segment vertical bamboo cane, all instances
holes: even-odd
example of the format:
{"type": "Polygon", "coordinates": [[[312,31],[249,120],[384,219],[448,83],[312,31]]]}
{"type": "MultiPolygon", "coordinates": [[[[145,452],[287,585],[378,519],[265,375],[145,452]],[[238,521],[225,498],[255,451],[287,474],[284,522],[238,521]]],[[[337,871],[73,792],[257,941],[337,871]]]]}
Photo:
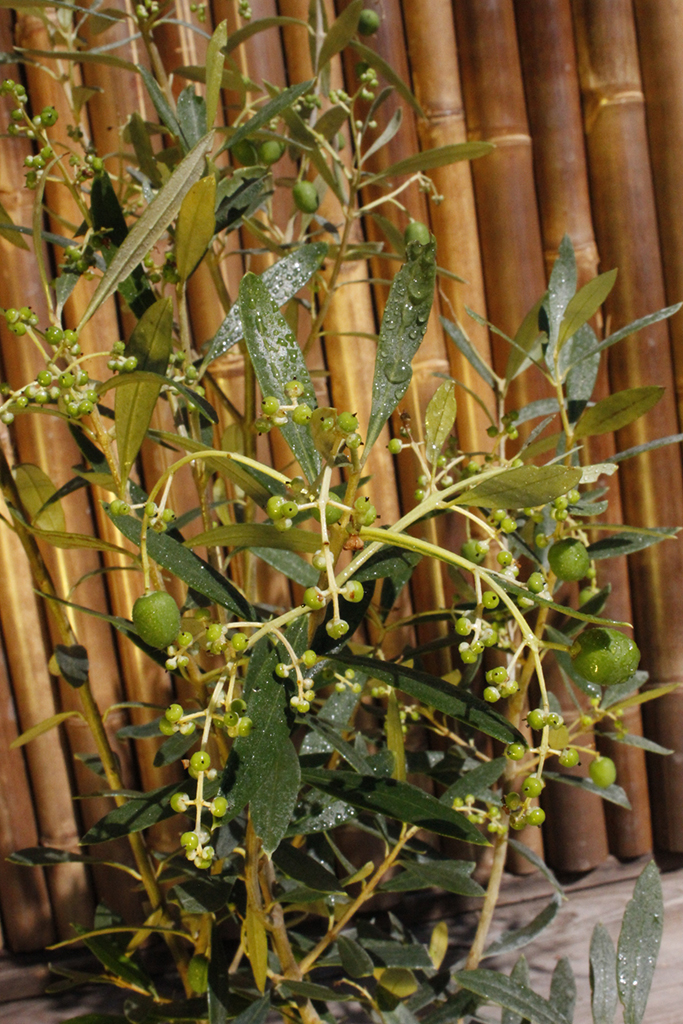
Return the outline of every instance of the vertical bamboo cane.
{"type": "Polygon", "coordinates": [[[0,874],[0,905],[5,941],[8,947],[16,952],[39,949],[55,939],[48,891],[43,869],[31,869],[8,863],[5,858],[16,850],[37,845],[38,836],[28,775],[21,750],[9,751],[9,745],[17,737],[16,716],[4,654],[4,650],[0,649],[0,769],[0,856],[3,862],[0,874]]]}
{"type": "MultiPolygon", "coordinates": [[[[410,387],[401,404],[401,409],[410,415],[411,429],[416,440],[421,440],[424,411],[438,384],[433,377],[436,372],[449,372],[450,368],[443,335],[437,319],[439,308],[437,298],[422,345],[412,363],[413,375],[410,387]]],[[[366,161],[365,169],[378,173],[400,159],[417,151],[419,147],[415,118],[410,110],[396,94],[387,100],[377,112],[378,127],[368,134],[368,142],[380,134],[399,104],[403,109],[403,122],[400,130],[389,143],[366,161]]],[[[378,6],[381,21],[378,33],[373,38],[373,46],[405,82],[409,79],[402,14],[398,0],[383,0],[378,6]]],[[[419,609],[442,608],[447,605],[444,577],[440,566],[424,559],[417,567],[411,580],[411,589],[415,606],[419,609]]],[[[404,458],[398,461],[397,468],[402,505],[406,509],[414,504],[417,471],[414,462],[404,458]]],[[[452,520],[437,524],[432,521],[414,532],[433,542],[438,541],[446,546],[456,546],[452,520]]],[[[400,198],[413,217],[422,221],[428,220],[427,203],[414,183],[400,198]]],[[[378,211],[401,230],[405,227],[406,217],[394,204],[383,204],[378,211]]],[[[345,69],[349,93],[354,91],[356,55],[350,50],[345,53],[345,69]]],[[[366,217],[365,229],[367,237],[378,242],[385,239],[374,220],[366,217]]],[[[388,265],[384,260],[376,258],[371,260],[372,276],[385,279],[388,265]]],[[[446,673],[451,666],[447,650],[433,660],[432,668],[446,673]]],[[[440,623],[432,627],[421,627],[418,631],[421,640],[425,641],[441,634],[440,623]]],[[[376,304],[383,310],[387,293],[386,286],[377,284],[374,289],[376,304]]],[[[384,193],[371,187],[364,191],[363,201],[374,200],[384,193]]],[[[337,9],[339,13],[347,7],[347,0],[338,0],[337,9]]]]}
{"type": "MultiPolygon", "coordinates": [[[[664,305],[665,299],[632,5],[624,0],[613,2],[575,0],[573,8],[596,236],[604,265],[621,269],[607,307],[614,329],[664,305]]],[[[683,566],[683,548],[673,545],[652,547],[631,557],[629,564],[636,630],[643,653],[643,667],[650,671],[651,685],[683,678],[683,598],[678,582],[683,566]]],[[[649,415],[617,433],[621,449],[677,432],[673,375],[666,324],[660,322],[611,350],[610,375],[613,388],[657,384],[668,387],[662,400],[649,415]]],[[[622,498],[627,522],[650,525],[678,523],[683,499],[680,454],[676,448],[663,448],[622,464],[622,498]]],[[[651,765],[650,777],[657,843],[669,850],[683,850],[683,786],[677,762],[664,759],[651,765]]],[[[683,747],[680,725],[683,696],[676,692],[646,707],[647,734],[678,751],[679,760],[683,747]]]]}
{"type": "MultiPolygon", "coordinates": [[[[650,157],[652,168],[667,299],[669,303],[678,302],[683,295],[683,174],[678,157],[683,143],[683,81],[680,71],[680,55],[683,44],[683,10],[675,0],[634,0],[641,74],[646,105],[650,157]]],[[[679,422],[683,422],[683,312],[679,313],[669,321],[676,378],[679,422]]]]}
{"type": "MultiPolygon", "coordinates": [[[[545,289],[545,279],[541,235],[534,187],[531,144],[525,106],[512,0],[459,0],[454,6],[456,32],[460,57],[460,67],[469,139],[495,142],[495,151],[472,165],[489,320],[510,335],[514,335],[525,315],[545,289]]],[[[545,382],[532,370],[515,381],[510,393],[513,403],[523,405],[547,392],[545,382]]],[[[494,367],[499,375],[503,376],[508,356],[508,346],[495,337],[492,341],[494,367]]],[[[541,836],[537,830],[524,830],[524,840],[540,850],[541,836]]],[[[514,855],[508,859],[513,870],[523,872],[530,870],[528,863],[514,855]]]]}
{"type": "MultiPolygon", "coordinates": [[[[548,275],[565,232],[571,237],[577,258],[579,288],[597,274],[598,254],[593,233],[577,68],[569,0],[551,0],[550,7],[533,0],[528,4],[516,3],[517,24],[528,112],[533,139],[534,165],[548,275]]],[[[629,779],[631,814],[607,802],[599,804],[580,791],[562,787],[564,799],[576,800],[575,812],[566,816],[566,827],[559,818],[555,796],[548,802],[551,824],[546,833],[557,832],[555,844],[564,862],[554,858],[552,862],[569,870],[586,870],[572,865],[581,843],[577,841],[577,828],[585,839],[583,863],[593,867],[606,856],[604,818],[607,822],[610,848],[617,856],[636,857],[651,850],[652,838],[644,752],[640,748],[611,743],[609,752],[616,760],[620,780],[629,779]],[[572,842],[564,841],[563,831],[571,832],[572,842]]],[[[607,611],[615,618],[630,621],[631,607],[626,558],[605,560],[598,564],[600,585],[611,584],[613,591],[607,611]]],[[[590,461],[605,462],[615,451],[613,436],[605,435],[589,440],[590,461]]],[[[622,522],[621,500],[617,476],[605,479],[610,501],[609,521],[622,522]]],[[[642,734],[640,708],[629,709],[626,722],[631,732],[642,734]]],[[[603,361],[595,396],[604,398],[608,392],[606,365],[603,361]]]]}
{"type": "MultiPolygon", "coordinates": [[[[467,142],[467,133],[460,81],[451,0],[402,0],[402,5],[414,92],[426,115],[416,123],[422,149],[467,142]]],[[[439,265],[465,279],[465,285],[443,277],[439,283],[444,315],[461,323],[473,343],[487,363],[491,360],[490,340],[487,329],[472,321],[465,312],[465,305],[486,316],[486,304],[470,162],[465,161],[432,170],[430,175],[439,193],[446,197],[443,203],[430,206],[429,217],[439,245],[438,258],[439,265]]],[[[458,432],[463,450],[478,450],[488,422],[480,407],[467,392],[458,390],[458,432]]],[[[452,373],[485,401],[490,401],[490,391],[455,346],[449,344],[447,351],[452,373]]]]}

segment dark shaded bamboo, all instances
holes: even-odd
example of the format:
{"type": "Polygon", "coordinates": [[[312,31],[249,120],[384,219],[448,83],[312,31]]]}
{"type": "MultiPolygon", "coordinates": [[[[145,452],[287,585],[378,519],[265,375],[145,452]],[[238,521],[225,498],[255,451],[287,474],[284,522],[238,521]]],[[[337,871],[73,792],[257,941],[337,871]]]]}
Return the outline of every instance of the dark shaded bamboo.
{"type": "MultiPolygon", "coordinates": [[[[620,267],[617,283],[607,305],[612,330],[665,305],[665,297],[632,5],[626,0],[574,0],[573,10],[596,235],[604,267],[620,267]]],[[[679,544],[665,544],[632,555],[629,565],[636,631],[643,655],[642,666],[650,671],[650,685],[683,679],[683,595],[678,584],[683,568],[683,550],[679,544]]],[[[667,387],[663,399],[646,417],[618,432],[617,441],[621,449],[677,432],[674,380],[667,325],[660,322],[610,350],[610,378],[613,389],[653,384],[667,387]]],[[[683,497],[680,454],[676,448],[664,448],[624,463],[620,469],[622,498],[627,521],[652,526],[679,523],[683,497]]],[[[665,850],[683,851],[683,779],[675,760],[663,759],[649,765],[655,836],[665,850]]],[[[683,754],[683,737],[679,726],[683,711],[683,695],[677,692],[644,707],[647,734],[683,754]]]]}
{"type": "MultiPolygon", "coordinates": [[[[466,142],[467,134],[461,87],[451,0],[401,0],[413,88],[425,116],[416,123],[421,148],[426,149],[466,142]]],[[[445,197],[442,204],[429,204],[429,218],[438,243],[438,264],[465,279],[465,285],[442,276],[438,283],[443,314],[450,319],[456,318],[486,362],[492,358],[488,330],[469,318],[465,311],[466,305],[486,317],[486,303],[470,162],[463,162],[433,169],[429,173],[439,193],[445,197]]],[[[464,390],[458,390],[458,437],[463,450],[479,450],[482,437],[489,423],[479,405],[464,390]]],[[[452,374],[487,402],[491,400],[490,390],[452,343],[447,340],[447,352],[452,374]]]]}
{"type": "MultiPolygon", "coordinates": [[[[497,147],[492,153],[472,163],[488,314],[489,319],[512,337],[528,311],[545,289],[544,260],[534,185],[530,135],[526,114],[512,0],[459,0],[453,5],[469,140],[492,141],[497,147]]],[[[514,382],[510,392],[512,404],[521,406],[548,393],[545,381],[532,369],[514,382]]],[[[492,342],[494,366],[498,374],[503,375],[510,347],[494,335],[492,342]]],[[[509,863],[513,870],[523,872],[532,870],[527,862],[511,853],[509,863]]],[[[540,850],[541,838],[539,830],[524,830],[523,839],[540,850]]]]}
{"type": "Polygon", "coordinates": [[[47,886],[43,869],[32,869],[8,863],[6,859],[13,851],[38,845],[38,835],[28,774],[21,749],[10,751],[9,746],[19,733],[16,727],[16,712],[12,697],[4,650],[0,649],[0,770],[0,856],[2,863],[0,874],[0,907],[5,943],[14,953],[40,949],[55,939],[47,886]]]}
{"type": "MultiPolygon", "coordinates": [[[[564,234],[570,235],[577,258],[578,288],[598,273],[598,254],[593,231],[570,0],[520,2],[516,1],[517,26],[529,121],[533,140],[534,167],[547,272],[548,276],[564,234]]],[[[633,810],[630,814],[607,802],[600,804],[581,791],[557,786],[566,802],[575,802],[574,812],[559,818],[555,837],[552,823],[546,831],[551,845],[565,862],[550,854],[555,865],[570,870],[587,870],[573,866],[576,853],[583,844],[582,863],[595,867],[604,857],[606,818],[611,852],[620,857],[637,857],[651,850],[652,836],[644,752],[636,747],[611,743],[609,753],[615,758],[619,779],[628,780],[628,794],[633,810]],[[576,829],[580,830],[585,842],[577,840],[576,829]]],[[[598,584],[613,586],[608,611],[615,619],[629,621],[632,615],[626,558],[602,560],[598,564],[598,584]]],[[[618,475],[600,480],[608,489],[610,508],[603,518],[611,523],[623,521],[618,475]]],[[[588,458],[593,462],[606,462],[615,451],[613,435],[604,435],[588,440],[588,458]]],[[[639,707],[628,710],[624,724],[635,734],[643,732],[639,707]]],[[[595,394],[598,399],[608,395],[607,360],[603,360],[595,394]]],[[[558,803],[549,799],[549,819],[553,819],[558,803]]],[[[563,700],[564,686],[560,679],[558,695],[563,700]]],[[[601,331],[601,318],[597,318],[596,330],[601,331]]]]}
{"type": "MultiPolygon", "coordinates": [[[[680,68],[680,56],[683,43],[683,8],[674,0],[634,0],[640,68],[647,113],[647,127],[665,282],[667,302],[672,304],[683,299],[683,170],[680,159],[683,142],[683,79],[680,68]]],[[[679,423],[683,422],[683,312],[678,312],[669,322],[677,389],[679,423]]]]}

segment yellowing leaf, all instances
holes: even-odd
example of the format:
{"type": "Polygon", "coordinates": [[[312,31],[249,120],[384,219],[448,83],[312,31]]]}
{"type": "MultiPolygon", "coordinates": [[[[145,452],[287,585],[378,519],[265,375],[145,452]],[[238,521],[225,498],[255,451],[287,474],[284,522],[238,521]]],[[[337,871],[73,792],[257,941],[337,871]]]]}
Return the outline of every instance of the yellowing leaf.
{"type": "Polygon", "coordinates": [[[195,183],[189,190],[182,203],[178,218],[176,233],[176,265],[181,281],[186,281],[204,256],[215,231],[215,202],[216,184],[214,175],[208,175],[195,183]]]}
{"type": "Polygon", "coordinates": [[[436,970],[439,970],[448,948],[448,927],[445,921],[440,921],[435,925],[430,938],[428,952],[436,970]]]}
{"type": "Polygon", "coordinates": [[[417,990],[418,986],[417,982],[412,972],[406,968],[396,967],[391,967],[383,970],[379,978],[379,985],[385,990],[400,999],[406,998],[411,995],[417,990]]]}
{"type": "Polygon", "coordinates": [[[57,726],[70,717],[75,717],[84,718],[79,711],[68,711],[59,713],[46,719],[27,730],[10,743],[10,749],[15,749],[31,741],[46,732],[57,726]]]}
{"type": "Polygon", "coordinates": [[[455,396],[455,383],[451,381],[444,381],[439,387],[431,399],[428,405],[425,418],[425,453],[429,462],[434,465],[454,425],[457,412],[457,402],[455,396]]]}
{"type": "Polygon", "coordinates": [[[37,466],[30,464],[24,464],[16,467],[14,474],[17,487],[23,504],[33,525],[37,528],[48,531],[66,532],[66,524],[63,508],[58,501],[51,504],[43,509],[46,502],[56,493],[56,489],[47,475],[37,466]]]}
{"type": "Polygon", "coordinates": [[[11,217],[3,205],[0,202],[0,236],[13,245],[24,250],[28,250],[28,245],[20,232],[12,228],[13,222],[11,217]]]}
{"type": "Polygon", "coordinates": [[[207,128],[211,129],[215,123],[223,77],[224,59],[222,48],[227,44],[227,21],[223,20],[215,29],[207,48],[206,61],[206,106],[207,128]]]}
{"type": "Polygon", "coordinates": [[[404,740],[397,696],[393,689],[389,694],[387,707],[386,726],[387,746],[394,756],[394,768],[392,772],[392,778],[402,781],[406,781],[406,765],[404,740]]]}

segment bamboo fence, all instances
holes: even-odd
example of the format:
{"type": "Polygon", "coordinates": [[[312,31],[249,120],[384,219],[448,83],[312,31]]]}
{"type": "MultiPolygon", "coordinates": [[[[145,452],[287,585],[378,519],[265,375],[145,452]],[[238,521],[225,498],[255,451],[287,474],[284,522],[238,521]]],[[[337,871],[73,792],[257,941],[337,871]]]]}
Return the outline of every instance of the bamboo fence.
{"type": "MultiPolygon", "coordinates": [[[[402,129],[366,166],[376,172],[419,149],[478,139],[495,142],[494,152],[482,160],[435,169],[430,175],[444,203],[433,204],[415,186],[378,211],[401,232],[410,218],[430,224],[439,244],[438,296],[404,407],[419,438],[422,409],[440,382],[435,373],[449,374],[487,401],[486,388],[439,326],[439,313],[459,323],[481,354],[503,375],[508,351],[498,338],[466,315],[466,305],[512,335],[544,289],[562,237],[567,233],[575,245],[580,285],[600,271],[619,267],[616,289],[593,325],[599,334],[683,298],[683,74],[680,69],[683,12],[673,0],[457,0],[367,0],[380,16],[380,32],[366,42],[391,64],[416,95],[423,117],[398,96],[379,109],[377,136],[400,104],[402,129]]],[[[78,833],[110,807],[101,797],[81,799],[100,785],[82,761],[91,751],[87,734],[75,718],[26,747],[6,754],[11,739],[48,715],[74,707],[74,693],[50,676],[46,667],[54,638],[33,592],[14,536],[0,533],[0,565],[4,580],[0,616],[0,855],[37,844],[76,848],[78,833]]],[[[555,786],[542,836],[547,858],[564,871],[588,871],[608,855],[632,858],[652,849],[652,831],[661,850],[683,852],[683,694],[673,693],[628,714],[628,728],[676,750],[670,759],[645,758],[643,750],[598,740],[614,759],[634,810],[630,814],[569,787],[555,786]]],[[[312,353],[318,399],[367,417],[373,343],[388,291],[383,282],[398,265],[395,255],[348,262],[312,353]]],[[[609,611],[615,618],[633,619],[651,686],[683,680],[683,547],[667,542],[624,561],[601,562],[599,583],[613,586],[609,611]]],[[[95,897],[134,915],[134,899],[105,871],[68,863],[46,873],[5,864],[0,872],[0,942],[13,951],[31,950],[69,934],[70,921],[86,921],[95,897]]],[[[666,397],[644,420],[589,445],[592,460],[605,460],[616,450],[677,432],[683,405],[683,313],[614,348],[600,390],[663,383],[666,397]]],[[[683,476],[679,449],[670,446],[624,463],[610,480],[610,520],[651,526],[683,523],[683,476]]],[[[73,624],[89,655],[100,706],[127,701],[166,705],[173,691],[168,676],[96,618],[76,615],[73,624]]],[[[128,617],[141,582],[122,556],[93,550],[69,552],[44,550],[60,594],[94,571],[76,590],[78,602],[128,617]]],[[[122,69],[88,63],[76,69],[77,81],[95,90],[83,113],[81,126],[115,171],[122,142],[114,130],[133,110],[150,117],[139,76],[122,69]]],[[[261,270],[283,252],[243,256],[235,249],[260,244],[244,230],[213,268],[203,264],[187,291],[191,330],[197,348],[213,335],[224,314],[213,285],[219,279],[225,304],[234,301],[244,269],[261,270]]],[[[291,85],[312,75],[306,31],[290,25],[254,35],[230,54],[252,80],[291,85]]],[[[0,439],[7,462],[49,465],[57,487],[67,480],[81,456],[47,416],[17,421],[0,439]]],[[[235,348],[215,366],[215,383],[231,405],[219,403],[220,431],[239,438],[241,413],[258,399],[240,352],[235,348]]],[[[387,520],[412,503],[414,468],[386,454],[387,429],[370,471],[387,520]]],[[[166,71],[203,62],[207,38],[188,27],[193,18],[187,0],[178,0],[177,24],[167,25],[158,41],[166,71]]],[[[0,305],[41,305],[40,289],[30,277],[30,256],[0,237],[0,305]]],[[[0,143],[0,199],[17,223],[29,223],[30,196],[22,187],[23,144],[5,138],[0,143]]],[[[159,786],[176,774],[153,768],[154,741],[116,746],[127,785],[159,786]]],[[[69,528],[121,543],[97,500],[87,505],[82,490],[65,502],[69,528]]],[[[415,573],[403,609],[449,606],[449,580],[426,564],[415,573]]],[[[39,18],[0,11],[1,50],[21,45],[45,49],[46,35],[39,18]]],[[[112,301],[83,336],[90,351],[101,350],[129,329],[129,315],[112,301]]],[[[257,559],[235,559],[237,575],[257,571],[261,598],[276,606],[300,594],[257,559]]],[[[34,356],[6,331],[0,317],[2,377],[16,382],[35,372],[34,356]]],[[[51,77],[17,65],[2,70],[25,82],[36,110],[49,103],[65,109],[60,87],[51,77]]],[[[465,389],[458,388],[458,432],[464,446],[473,446],[486,424],[480,408],[465,389]]],[[[309,0],[253,0],[253,18],[277,15],[306,19],[309,0]]],[[[242,25],[236,0],[213,0],[204,30],[226,18],[230,34],[242,25]]],[[[54,232],[79,216],[60,190],[47,193],[54,232]]],[[[290,459],[275,433],[265,438],[241,437],[281,467],[290,459]]],[[[331,86],[353,88],[357,56],[332,62],[331,86]]],[[[155,478],[168,455],[149,445],[139,459],[140,480],[155,478]]],[[[513,394],[518,405],[547,395],[545,381],[529,374],[513,394]]],[[[155,712],[132,707],[109,716],[112,738],[122,725],[147,721],[155,712]]],[[[354,240],[388,241],[377,220],[354,223],[354,240]]],[[[75,324],[89,296],[79,288],[67,305],[67,320],[75,324]]],[[[156,840],[167,850],[177,841],[173,820],[158,827],[156,840]]],[[[329,194],[319,211],[329,224],[340,223],[340,210],[329,194]]],[[[292,213],[290,197],[282,190],[274,213],[283,226],[292,213]]],[[[461,538],[428,524],[423,535],[456,546],[461,538]]],[[[115,51],[135,64],[145,61],[134,41],[115,51]]],[[[321,7],[330,23],[349,0],[325,0],[321,7]]],[[[174,486],[174,508],[184,513],[190,487],[174,486]]],[[[288,178],[296,171],[287,153],[274,169],[277,177],[288,178]]],[[[223,124],[233,117],[230,93],[224,92],[223,124]]],[[[124,22],[110,30],[106,41],[125,38],[124,22]]],[[[303,338],[311,320],[299,309],[299,329],[303,338]]],[[[452,662],[445,655],[433,666],[448,672],[452,662]]],[[[527,862],[515,857],[509,868],[524,872],[527,862]]],[[[169,429],[169,412],[162,412],[156,426],[169,429]]],[[[541,834],[523,835],[541,851],[541,834]]],[[[561,680],[552,679],[553,690],[563,700],[561,680]]],[[[187,83],[175,75],[175,93],[187,83]]],[[[127,857],[123,844],[113,859],[127,857]]]]}

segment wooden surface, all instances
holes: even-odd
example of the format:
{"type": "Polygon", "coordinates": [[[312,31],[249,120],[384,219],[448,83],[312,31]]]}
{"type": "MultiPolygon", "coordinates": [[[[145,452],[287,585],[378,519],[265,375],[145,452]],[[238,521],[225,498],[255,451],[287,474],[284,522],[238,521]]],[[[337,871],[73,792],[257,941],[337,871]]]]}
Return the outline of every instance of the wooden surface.
{"type": "MultiPolygon", "coordinates": [[[[561,956],[568,956],[576,975],[578,993],[574,1024],[587,1024],[591,1020],[588,966],[588,952],[591,932],[595,923],[602,921],[616,942],[624,909],[632,894],[635,879],[648,859],[643,858],[630,864],[619,865],[611,859],[601,868],[566,886],[569,898],[553,923],[536,941],[525,947],[524,952],[531,966],[531,984],[535,991],[547,998],[553,968],[561,956]]],[[[683,987],[681,956],[683,949],[683,867],[662,874],[665,906],[664,935],[651,996],[643,1024],[680,1024],[683,987]]],[[[111,989],[94,989],[51,998],[42,997],[14,999],[10,1002],[0,1002],[0,1024],[58,1024],[65,1019],[99,1009],[111,1013],[119,1011],[124,995],[111,989]]],[[[549,887],[540,877],[507,878],[491,938],[496,939],[504,932],[529,922],[548,901],[549,887]]],[[[0,1000],[10,995],[27,995],[43,987],[48,973],[37,957],[0,960],[0,1000]]],[[[476,923],[476,911],[467,911],[456,916],[447,916],[452,947],[449,956],[455,962],[463,951],[476,923]]],[[[481,966],[502,968],[508,973],[518,956],[518,951],[507,957],[487,961],[481,966]]],[[[359,1008],[355,1014],[349,1004],[343,1004],[347,1021],[359,1024],[368,1020],[367,1014],[359,1008]]],[[[422,928],[415,922],[421,938],[427,938],[434,923],[425,921],[422,928]]],[[[499,1019],[497,1010],[485,1014],[494,1021],[499,1019]]],[[[617,1024],[623,1020],[618,1010],[617,1024]]]]}

